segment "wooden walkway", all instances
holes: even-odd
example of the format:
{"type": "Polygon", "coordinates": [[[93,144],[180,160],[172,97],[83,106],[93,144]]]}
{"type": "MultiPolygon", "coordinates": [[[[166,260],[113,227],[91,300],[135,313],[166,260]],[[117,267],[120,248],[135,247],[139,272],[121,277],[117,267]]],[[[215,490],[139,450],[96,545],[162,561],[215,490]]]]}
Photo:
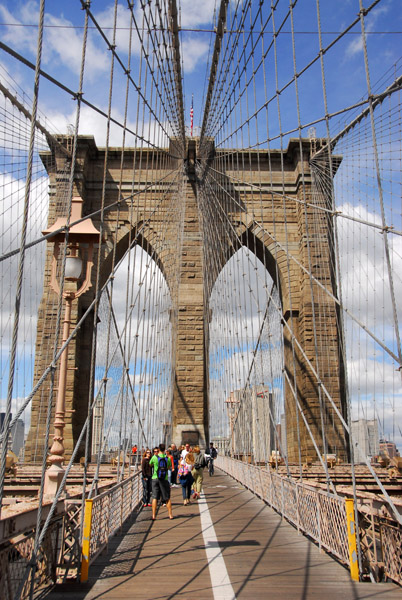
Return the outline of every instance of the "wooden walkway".
{"type": "Polygon", "coordinates": [[[134,522],[128,524],[122,534],[111,540],[108,554],[98,558],[90,568],[89,584],[66,584],[55,588],[45,596],[47,600],[166,600],[170,599],[197,600],[262,599],[279,600],[338,600],[361,599],[402,600],[402,589],[392,584],[353,583],[347,570],[315,546],[255,496],[232,479],[218,471],[211,479],[205,470],[204,477],[205,499],[187,506],[182,505],[180,488],[172,490],[174,520],[169,520],[165,507],[160,508],[156,521],[152,523],[150,508],[141,511],[134,522]],[[207,523],[210,514],[214,526],[207,523]]]}

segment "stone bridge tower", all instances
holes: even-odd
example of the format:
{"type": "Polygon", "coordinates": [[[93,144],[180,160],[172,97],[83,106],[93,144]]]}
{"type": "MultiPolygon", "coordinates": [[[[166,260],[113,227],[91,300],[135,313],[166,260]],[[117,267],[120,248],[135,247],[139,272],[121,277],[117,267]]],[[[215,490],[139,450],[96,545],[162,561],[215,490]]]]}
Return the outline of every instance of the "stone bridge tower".
{"type": "MultiPolygon", "coordinates": [[[[311,334],[313,314],[309,292],[310,281],[301,267],[307,265],[307,249],[301,181],[311,178],[307,152],[300,156],[299,140],[290,142],[286,152],[271,151],[269,162],[267,153],[247,151],[233,172],[227,171],[226,176],[233,181],[240,180],[238,169],[243,169],[249,181],[264,185],[267,202],[267,221],[272,212],[272,185],[279,190],[274,199],[276,238],[275,242],[249,215],[254,213],[254,195],[241,192],[244,207],[224,206],[225,210],[235,224],[236,238],[244,241],[267,266],[280,291],[283,315],[285,352],[285,368],[293,378],[293,356],[296,352],[297,370],[297,392],[303,412],[316,438],[320,440],[319,409],[319,395],[306,362],[307,357],[314,363],[315,357],[311,334]],[[286,232],[282,207],[282,165],[285,165],[285,192],[302,200],[287,217],[286,232]],[[289,273],[284,247],[289,244],[296,259],[289,273]],[[294,346],[289,331],[294,332],[303,350],[294,346]]],[[[197,197],[202,185],[195,175],[196,140],[189,140],[183,175],[185,205],[182,249],[174,336],[176,347],[175,385],[173,403],[173,438],[178,444],[187,439],[205,444],[208,440],[208,404],[206,384],[205,309],[211,289],[205,289],[203,274],[203,251],[197,197]]],[[[86,418],[88,406],[90,357],[94,323],[89,317],[69,345],[69,366],[66,397],[67,413],[64,433],[66,456],[70,456],[86,418]]],[[[141,150],[127,149],[113,148],[108,151],[105,204],[111,204],[118,198],[119,188],[141,190],[149,179],[147,172],[151,168],[155,173],[155,182],[165,177],[168,170],[163,158],[167,153],[150,148],[141,150]],[[123,176],[120,181],[121,164],[123,176]]],[[[107,239],[117,233],[116,259],[122,257],[127,250],[133,231],[138,233],[158,200],[160,191],[154,189],[150,194],[138,194],[134,215],[132,206],[124,201],[107,213],[103,231],[101,283],[107,280],[112,264],[112,246],[107,239]]],[[[105,150],[97,147],[92,137],[79,136],[74,193],[83,199],[83,214],[92,214],[100,210],[105,150]]],[[[340,355],[336,305],[328,300],[325,312],[332,338],[330,355],[325,348],[319,348],[323,380],[340,411],[344,414],[343,379],[343,363],[340,355]]],[[[52,361],[52,347],[47,345],[55,329],[57,305],[46,290],[40,304],[38,319],[35,374],[36,379],[52,361]]],[[[60,199],[65,191],[66,158],[64,153],[54,149],[53,155],[41,155],[50,177],[49,224],[53,224],[62,211],[60,199]]],[[[31,429],[28,437],[25,455],[27,462],[42,455],[45,418],[42,399],[49,395],[49,381],[33,399],[31,429]]],[[[301,437],[307,441],[302,451],[304,460],[315,455],[304,426],[297,417],[292,389],[286,383],[286,396],[288,454],[291,461],[298,460],[297,427],[301,427],[301,437]]],[[[333,281],[328,221],[323,218],[316,235],[318,266],[316,276],[323,282],[333,281]],[[323,242],[326,248],[325,257],[318,254],[322,254],[323,242]]],[[[327,416],[334,421],[328,452],[334,449],[345,456],[345,441],[338,422],[332,414],[327,416]]],[[[72,323],[76,324],[93,300],[95,287],[87,291],[73,306],[72,323]]],[[[169,284],[169,255],[175,248],[173,241],[156,259],[169,284]]],[[[145,249],[155,247],[158,236],[158,222],[153,222],[154,235],[145,240],[139,234],[138,241],[145,249]]],[[[232,242],[217,261],[223,267],[238,243],[232,242]]],[[[46,261],[44,289],[48,290],[51,255],[50,243],[46,261]]],[[[208,160],[220,160],[217,150],[208,160]]],[[[67,145],[68,139],[61,136],[60,141],[67,145]]],[[[99,229],[96,215],[92,222],[99,229]]]]}

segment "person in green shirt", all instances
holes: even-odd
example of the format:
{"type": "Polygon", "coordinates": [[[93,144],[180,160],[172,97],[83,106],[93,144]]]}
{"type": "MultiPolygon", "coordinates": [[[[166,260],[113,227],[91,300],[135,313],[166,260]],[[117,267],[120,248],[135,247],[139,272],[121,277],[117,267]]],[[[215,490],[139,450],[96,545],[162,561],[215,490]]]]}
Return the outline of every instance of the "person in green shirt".
{"type": "Polygon", "coordinates": [[[164,504],[165,502],[169,515],[169,519],[173,519],[170,495],[170,487],[168,479],[168,470],[172,468],[172,462],[170,458],[165,455],[165,444],[159,444],[159,453],[153,455],[149,462],[149,464],[153,470],[151,483],[152,487],[152,520],[156,520],[156,513],[158,501],[161,497],[164,504]]]}

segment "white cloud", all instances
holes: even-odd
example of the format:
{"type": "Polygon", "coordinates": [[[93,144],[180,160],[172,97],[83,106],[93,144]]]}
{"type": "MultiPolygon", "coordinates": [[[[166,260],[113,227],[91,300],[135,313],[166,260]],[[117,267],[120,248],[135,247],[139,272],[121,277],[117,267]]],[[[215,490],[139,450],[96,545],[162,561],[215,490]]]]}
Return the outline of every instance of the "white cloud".
{"type": "MultiPolygon", "coordinates": [[[[365,19],[365,32],[369,33],[374,30],[374,28],[378,21],[381,16],[389,12],[389,7],[386,3],[381,6],[377,7],[371,11],[365,19]]],[[[362,34],[353,38],[351,42],[347,45],[346,50],[346,56],[350,58],[363,51],[363,39],[362,34]]]]}
{"type": "MultiPolygon", "coordinates": [[[[117,55],[126,55],[130,46],[130,16],[131,12],[127,7],[127,5],[123,6],[119,4],[117,8],[116,25],[116,33],[115,42],[117,55]]],[[[113,43],[114,11],[114,2],[102,11],[95,13],[95,17],[97,22],[104,31],[110,43],[113,43]]],[[[141,50],[141,42],[133,22],[131,41],[131,52],[136,55],[139,55],[141,50]]],[[[137,24],[140,29],[142,21],[142,13],[140,3],[136,3],[134,11],[137,24]]],[[[141,29],[140,34],[144,35],[141,29]]]]}
{"type": "MultiPolygon", "coordinates": [[[[364,326],[378,337],[391,350],[396,353],[392,303],[384,247],[384,239],[381,230],[357,222],[339,218],[338,224],[343,302],[353,315],[361,320],[364,326]]],[[[394,410],[392,417],[388,416],[383,425],[383,434],[389,436],[392,429],[392,420],[400,425],[402,421],[402,412],[401,408],[402,394],[401,378],[398,366],[372,338],[355,322],[348,316],[344,315],[349,390],[354,418],[372,418],[380,416],[379,407],[392,403],[394,410]],[[378,414],[374,415],[374,405],[378,414]]],[[[402,263],[400,259],[402,248],[402,240],[399,236],[388,234],[392,267],[392,273],[398,313],[401,319],[402,277],[402,263]]],[[[341,213],[376,224],[381,224],[380,217],[361,204],[355,205],[345,202],[337,207],[341,213]]],[[[402,436],[396,439],[397,444],[402,445],[402,436]]]]}
{"type": "Polygon", "coordinates": [[[205,24],[210,24],[213,18],[217,3],[216,0],[204,0],[201,2],[194,2],[194,0],[180,0],[179,9],[180,26],[184,28],[190,28],[205,24]]]}
{"type": "MultiPolygon", "coordinates": [[[[37,315],[39,303],[42,295],[45,244],[40,244],[26,250],[22,283],[22,294],[19,309],[19,321],[14,393],[20,394],[32,384],[33,372],[33,358],[35,350],[37,315]]],[[[20,245],[25,191],[25,180],[15,178],[21,174],[19,170],[19,162],[15,160],[18,155],[13,152],[14,161],[9,161],[10,173],[0,173],[0,207],[2,224],[1,231],[1,254],[18,249],[20,245]]],[[[9,354],[13,332],[19,256],[18,254],[0,262],[0,277],[2,284],[2,295],[0,313],[1,361],[0,369],[2,374],[0,381],[1,396],[5,397],[9,376],[9,354]]],[[[40,238],[42,229],[46,222],[48,206],[48,180],[45,175],[33,181],[31,190],[28,223],[28,241],[40,238]]],[[[25,164],[25,158],[21,164],[25,164]]]]}
{"type": "MultiPolygon", "coordinates": [[[[127,129],[133,131],[137,131],[138,137],[126,131],[125,142],[125,147],[146,147],[152,144],[162,147],[168,147],[168,138],[162,129],[167,127],[166,123],[158,123],[154,120],[146,121],[136,130],[135,121],[127,120],[127,129]],[[145,142],[141,141],[140,137],[144,138],[145,142]]],[[[102,115],[85,105],[82,105],[80,113],[79,131],[79,135],[94,135],[97,147],[105,147],[107,134],[107,119],[102,115]]],[[[67,115],[61,112],[49,110],[47,116],[57,131],[67,131],[67,126],[71,124],[75,123],[76,115],[75,110],[67,115]]],[[[111,122],[109,134],[109,146],[114,147],[121,147],[123,142],[123,128],[115,123],[111,122]]],[[[124,124],[124,116],[120,111],[115,109],[112,113],[112,118],[120,124],[124,124]]]]}
{"type": "MultiPolygon", "coordinates": [[[[42,59],[43,65],[50,66],[53,73],[60,65],[78,76],[80,72],[83,38],[83,29],[74,29],[73,23],[64,17],[56,17],[48,11],[45,16],[45,24],[43,44],[43,54],[42,59]]],[[[37,47],[37,27],[29,27],[28,25],[38,24],[39,8],[38,2],[30,1],[15,5],[15,9],[12,13],[4,7],[0,6],[0,14],[3,21],[13,26],[4,28],[3,41],[12,45],[14,49],[36,55],[37,47]],[[27,25],[26,27],[16,27],[15,24],[27,25]]],[[[103,45],[95,45],[93,36],[89,36],[87,43],[86,56],[86,76],[90,81],[94,81],[109,69],[110,57],[103,45]]]]}
{"type": "Polygon", "coordinates": [[[206,41],[192,36],[190,37],[185,37],[182,42],[181,47],[181,55],[183,60],[183,64],[184,72],[187,73],[194,71],[199,62],[204,60],[207,55],[209,47],[209,43],[206,41]]]}
{"type": "Polygon", "coordinates": [[[36,24],[38,16],[38,3],[30,0],[21,5],[15,6],[16,10],[12,13],[4,6],[0,5],[0,14],[2,21],[12,26],[2,29],[2,40],[4,43],[11,44],[13,48],[21,50],[26,50],[34,54],[36,53],[37,45],[37,33],[35,27],[17,27],[14,25],[29,24],[36,24]]]}
{"type": "MultiPolygon", "coordinates": [[[[83,30],[76,30],[72,27],[72,23],[65,19],[48,14],[46,24],[52,26],[45,29],[45,42],[44,47],[46,50],[45,59],[45,63],[53,65],[60,64],[67,68],[74,73],[78,75],[81,67],[83,40],[83,30]]],[[[85,78],[92,82],[97,80],[101,76],[108,72],[110,65],[110,56],[102,46],[94,43],[94,38],[92,35],[88,37],[85,58],[85,78]]]]}
{"type": "MultiPolygon", "coordinates": [[[[380,323],[382,329],[385,325],[392,332],[393,322],[393,316],[392,305],[385,254],[384,238],[381,229],[375,228],[339,217],[338,222],[339,244],[341,267],[341,275],[344,303],[353,314],[362,318],[366,326],[373,330],[380,323]]],[[[400,258],[402,251],[402,237],[388,234],[390,248],[391,262],[394,268],[392,274],[395,293],[397,299],[402,297],[402,269],[400,258]]],[[[376,224],[382,223],[379,216],[369,211],[363,206],[355,206],[350,203],[346,202],[338,206],[339,212],[352,217],[376,224]]]]}

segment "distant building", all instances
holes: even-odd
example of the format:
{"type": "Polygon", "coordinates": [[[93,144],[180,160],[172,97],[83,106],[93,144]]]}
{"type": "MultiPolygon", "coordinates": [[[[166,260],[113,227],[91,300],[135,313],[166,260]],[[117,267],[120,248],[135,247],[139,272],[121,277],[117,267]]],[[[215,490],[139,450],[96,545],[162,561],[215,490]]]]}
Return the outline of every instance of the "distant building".
{"type": "MultiPolygon", "coordinates": [[[[4,432],[3,431],[3,428],[6,414],[5,412],[0,412],[0,433],[4,432]]],[[[12,420],[12,415],[10,415],[10,420],[12,420]]]]}
{"type": "Polygon", "coordinates": [[[268,461],[270,455],[275,443],[275,428],[273,420],[275,413],[273,395],[265,386],[257,385],[240,390],[236,390],[232,392],[226,402],[229,417],[231,445],[235,453],[243,454],[247,454],[251,453],[255,461],[264,463],[268,461]],[[236,422],[242,423],[245,422],[249,425],[240,437],[237,432],[236,422]]]}
{"type": "Polygon", "coordinates": [[[360,463],[365,462],[366,457],[371,458],[379,453],[379,448],[378,423],[377,419],[368,420],[366,419],[360,419],[358,420],[352,421],[352,434],[354,453],[354,463],[360,463]]]}
{"type": "Polygon", "coordinates": [[[384,454],[389,456],[391,459],[397,456],[399,456],[399,452],[397,448],[396,447],[395,443],[385,440],[380,440],[379,445],[379,450],[380,454],[384,454]]]}
{"type": "MultiPolygon", "coordinates": [[[[17,419],[16,423],[12,426],[8,440],[8,448],[18,456],[19,456],[21,450],[24,446],[25,436],[25,425],[23,419],[17,419]]],[[[3,432],[4,423],[6,414],[5,412],[0,412],[0,432],[3,432]]],[[[12,415],[10,415],[10,420],[12,420],[12,415]]]]}
{"type": "Polygon", "coordinates": [[[20,453],[24,446],[25,432],[25,425],[23,419],[17,419],[17,420],[13,427],[11,428],[10,443],[11,450],[18,456],[20,456],[20,453]]]}

